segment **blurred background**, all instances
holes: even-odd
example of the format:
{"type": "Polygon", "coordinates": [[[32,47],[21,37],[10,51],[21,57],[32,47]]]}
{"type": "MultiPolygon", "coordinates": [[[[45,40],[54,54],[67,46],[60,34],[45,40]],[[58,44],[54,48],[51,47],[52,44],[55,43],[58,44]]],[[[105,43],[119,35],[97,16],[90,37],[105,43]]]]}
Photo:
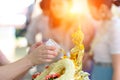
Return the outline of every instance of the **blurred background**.
{"type": "Polygon", "coordinates": [[[16,60],[21,58],[22,57],[26,54],[27,45],[27,41],[25,37],[26,29],[28,27],[26,27],[29,22],[29,18],[31,17],[33,8],[35,7],[34,4],[35,4],[35,0],[0,0],[0,45],[1,43],[0,48],[1,50],[5,55],[11,62],[16,61],[16,60]]]}
{"type": "MultiPolygon", "coordinates": [[[[10,61],[14,61],[22,57],[26,54],[27,44],[28,46],[27,41],[25,37],[26,31],[31,19],[32,19],[42,13],[42,12],[39,6],[39,2],[42,0],[0,0],[0,45],[1,43],[0,48],[1,50],[6,56],[10,61]]],[[[79,0],[75,0],[78,1],[74,4],[76,4],[76,6],[74,6],[72,10],[73,12],[78,11],[80,13],[86,13],[88,12],[87,7],[86,0],[80,0],[80,5],[78,2],[79,0]]],[[[39,37],[36,39],[40,39],[39,37]]]]}
{"type": "MultiPolygon", "coordinates": [[[[42,12],[39,6],[39,2],[42,0],[0,0],[0,47],[1,51],[5,54],[8,59],[13,62],[14,61],[22,57],[26,54],[27,44],[28,46],[25,36],[28,25],[30,22],[30,20],[42,13],[42,12]]],[[[78,3],[77,2],[80,1],[75,0],[77,1],[75,4],[77,4],[77,5],[73,7],[73,12],[77,11],[81,13],[81,12],[83,13],[87,13],[88,9],[87,11],[87,5],[85,8],[86,2],[86,0],[81,0],[80,4],[78,3]]],[[[36,38],[39,39],[39,38],[40,37],[36,38]]]]}
{"type": "MultiPolygon", "coordinates": [[[[28,27],[28,26],[34,18],[42,14],[42,10],[40,9],[39,4],[41,0],[0,0],[0,49],[11,62],[13,62],[21,58],[26,55],[29,48],[28,40],[26,38],[26,34],[28,27]]],[[[72,13],[77,12],[82,15],[81,17],[81,21],[84,21],[82,26],[86,25],[86,21],[86,20],[82,19],[83,17],[84,19],[83,14],[88,16],[91,18],[91,16],[90,17],[88,8],[87,1],[87,0],[73,0],[75,1],[74,4],[75,4],[72,9],[72,13]]],[[[93,34],[95,33],[93,32],[92,34],[91,27],[89,26],[85,26],[88,28],[83,28],[84,33],[86,37],[86,41],[88,38],[88,42],[87,40],[84,45],[86,46],[86,51],[89,46],[87,46],[89,43],[89,38],[92,38],[88,35],[93,34]],[[88,33],[87,33],[86,29],[89,30],[90,34],[88,33]]],[[[112,11],[114,16],[120,18],[120,7],[113,5],[112,7],[112,11]]],[[[39,33],[35,36],[35,40],[37,41],[41,41],[41,37],[42,38],[40,33],[39,33]]],[[[24,79],[27,80],[31,80],[29,79],[24,79]]],[[[87,22],[89,22],[89,20],[87,20],[87,22]]],[[[89,19],[91,20],[93,19],[89,19]]]]}
{"type": "MultiPolygon", "coordinates": [[[[24,56],[26,53],[28,43],[26,38],[25,35],[27,30],[28,24],[29,26],[30,20],[31,20],[35,17],[42,13],[42,11],[39,6],[39,2],[42,0],[0,0],[0,49],[2,50],[9,60],[14,61],[24,56]]],[[[75,5],[72,10],[74,12],[79,12],[81,14],[85,14],[89,15],[89,12],[86,0],[76,0],[75,3],[75,5]]],[[[113,4],[112,11],[115,16],[120,17],[120,7],[118,7],[114,5],[113,4]]],[[[35,38],[38,39],[38,42],[41,37],[38,36],[38,37],[35,38]]]]}

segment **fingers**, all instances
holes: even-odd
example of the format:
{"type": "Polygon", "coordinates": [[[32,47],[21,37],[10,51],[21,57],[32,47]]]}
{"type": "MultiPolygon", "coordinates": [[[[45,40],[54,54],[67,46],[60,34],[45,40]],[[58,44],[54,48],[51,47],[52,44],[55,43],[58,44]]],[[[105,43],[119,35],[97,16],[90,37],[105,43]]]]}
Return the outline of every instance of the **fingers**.
{"type": "Polygon", "coordinates": [[[37,47],[43,44],[42,42],[38,42],[34,45],[37,47]]]}
{"type": "Polygon", "coordinates": [[[45,46],[43,47],[47,50],[55,50],[57,48],[53,46],[45,46]]]}
{"type": "Polygon", "coordinates": [[[46,59],[52,59],[56,57],[56,53],[49,53],[42,56],[46,59]]]}
{"type": "Polygon", "coordinates": [[[36,43],[31,46],[29,52],[28,50],[28,54],[31,54],[29,53],[33,51],[33,50],[43,44],[41,43],[43,42],[38,42],[36,43]]]}
{"type": "Polygon", "coordinates": [[[32,49],[39,48],[37,47],[42,47],[42,49],[51,50],[55,50],[57,48],[53,46],[47,46],[43,43],[42,42],[38,42],[34,44],[31,48],[32,49]]]}
{"type": "Polygon", "coordinates": [[[35,48],[36,48],[41,45],[42,45],[42,42],[38,42],[33,45],[31,46],[35,48]]]}
{"type": "Polygon", "coordinates": [[[39,57],[37,65],[38,64],[49,62],[52,62],[54,58],[54,56],[52,55],[45,55],[41,57],[39,57]]]}
{"type": "MultiPolygon", "coordinates": [[[[53,59],[57,56],[57,52],[54,50],[57,48],[50,46],[46,46],[42,45],[42,50],[41,50],[39,55],[41,58],[42,62],[49,62],[53,61],[53,59]]],[[[40,46],[40,48],[41,48],[41,47],[40,46]]]]}
{"type": "Polygon", "coordinates": [[[47,46],[41,43],[37,43],[33,45],[34,47],[33,51],[31,51],[30,58],[32,62],[32,63],[36,65],[36,64],[40,64],[45,62],[49,62],[53,61],[53,60],[57,55],[56,48],[53,46],[47,46]],[[35,48],[36,45],[37,48],[35,48]]]}
{"type": "Polygon", "coordinates": [[[48,61],[53,61],[54,57],[53,55],[49,55],[49,57],[44,56],[46,57],[42,60],[44,60],[44,62],[50,60],[48,61]]]}
{"type": "Polygon", "coordinates": [[[44,50],[39,53],[43,53],[39,56],[42,56],[43,59],[52,59],[56,57],[57,56],[57,52],[49,50],[44,50]]]}
{"type": "Polygon", "coordinates": [[[52,62],[54,60],[55,56],[53,55],[44,55],[42,59],[42,62],[52,62]]]}
{"type": "Polygon", "coordinates": [[[52,59],[42,59],[42,62],[52,62],[52,59]]]}
{"type": "Polygon", "coordinates": [[[54,51],[55,53],[56,48],[54,46],[50,46],[42,45],[37,48],[40,50],[41,53],[41,51],[45,53],[50,53],[48,52],[52,53],[49,51],[54,51]]]}
{"type": "Polygon", "coordinates": [[[54,50],[44,50],[44,54],[48,55],[52,55],[56,56],[57,54],[58,53],[54,50]]]}

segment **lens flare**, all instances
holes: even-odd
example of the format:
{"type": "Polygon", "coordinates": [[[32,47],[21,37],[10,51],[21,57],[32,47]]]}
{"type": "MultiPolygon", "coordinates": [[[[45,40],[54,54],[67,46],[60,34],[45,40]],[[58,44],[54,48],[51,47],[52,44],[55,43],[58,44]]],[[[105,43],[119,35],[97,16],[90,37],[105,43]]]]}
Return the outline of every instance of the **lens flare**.
{"type": "Polygon", "coordinates": [[[83,13],[87,11],[87,6],[86,1],[82,0],[74,0],[73,3],[73,5],[70,11],[70,13],[75,14],[79,14],[83,13]]]}

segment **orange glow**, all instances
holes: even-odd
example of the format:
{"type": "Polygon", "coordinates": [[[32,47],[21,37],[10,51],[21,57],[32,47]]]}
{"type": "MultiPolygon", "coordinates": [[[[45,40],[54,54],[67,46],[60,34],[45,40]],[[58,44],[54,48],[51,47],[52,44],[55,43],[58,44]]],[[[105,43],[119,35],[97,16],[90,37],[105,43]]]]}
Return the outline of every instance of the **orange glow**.
{"type": "Polygon", "coordinates": [[[73,3],[73,5],[70,11],[70,13],[75,14],[79,14],[83,13],[87,11],[87,7],[86,2],[85,0],[74,0],[73,3]]]}

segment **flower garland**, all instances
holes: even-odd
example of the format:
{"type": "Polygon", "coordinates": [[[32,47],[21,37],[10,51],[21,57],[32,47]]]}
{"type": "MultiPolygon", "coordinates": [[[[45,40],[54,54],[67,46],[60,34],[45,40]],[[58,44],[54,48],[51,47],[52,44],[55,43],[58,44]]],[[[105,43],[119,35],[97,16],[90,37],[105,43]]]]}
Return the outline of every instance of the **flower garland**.
{"type": "Polygon", "coordinates": [[[82,71],[82,60],[84,53],[84,45],[82,44],[84,36],[80,28],[76,30],[76,32],[72,34],[72,40],[75,46],[75,47],[71,49],[71,53],[70,58],[69,58],[65,56],[63,58],[57,62],[52,64],[48,67],[40,74],[39,74],[36,76],[35,76],[34,80],[89,80],[88,76],[89,74],[85,72],[82,71]]]}

